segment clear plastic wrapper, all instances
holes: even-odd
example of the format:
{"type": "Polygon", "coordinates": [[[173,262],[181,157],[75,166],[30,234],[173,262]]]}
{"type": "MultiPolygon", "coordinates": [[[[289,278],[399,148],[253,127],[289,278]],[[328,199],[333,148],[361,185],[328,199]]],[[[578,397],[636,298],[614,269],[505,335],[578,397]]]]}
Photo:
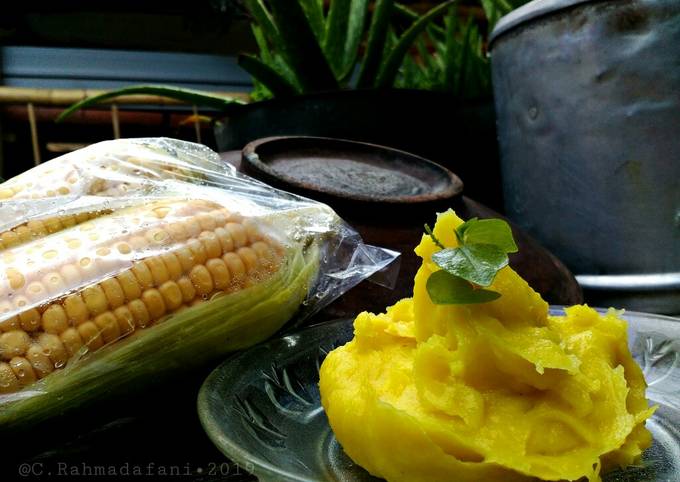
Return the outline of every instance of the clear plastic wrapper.
{"type": "Polygon", "coordinates": [[[393,252],[367,245],[328,206],[275,189],[240,174],[205,146],[163,138],[107,141],[61,156],[0,185],[0,429],[32,425],[115,391],[130,389],[148,377],[171,374],[265,339],[294,318],[298,323],[377,271],[385,272],[397,255],[393,252]]]}

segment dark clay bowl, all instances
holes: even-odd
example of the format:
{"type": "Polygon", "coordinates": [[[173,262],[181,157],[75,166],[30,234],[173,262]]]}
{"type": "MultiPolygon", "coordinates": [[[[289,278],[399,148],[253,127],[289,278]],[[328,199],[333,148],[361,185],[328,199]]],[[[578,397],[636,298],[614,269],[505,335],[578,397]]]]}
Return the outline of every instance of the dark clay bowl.
{"type": "Polygon", "coordinates": [[[248,174],[275,186],[327,203],[343,214],[348,214],[352,217],[395,217],[402,220],[404,216],[417,216],[429,209],[436,209],[462,193],[463,183],[458,177],[446,168],[421,157],[399,150],[377,145],[340,139],[296,136],[292,137],[273,137],[261,139],[248,144],[242,151],[242,170],[248,174]]]}

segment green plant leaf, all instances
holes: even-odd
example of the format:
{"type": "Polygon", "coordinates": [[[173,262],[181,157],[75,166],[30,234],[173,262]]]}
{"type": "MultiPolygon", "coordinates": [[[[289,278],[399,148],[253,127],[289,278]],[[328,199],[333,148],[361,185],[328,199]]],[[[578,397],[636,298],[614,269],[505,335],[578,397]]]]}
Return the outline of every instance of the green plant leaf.
{"type": "MultiPolygon", "coordinates": [[[[260,51],[260,60],[272,68],[282,76],[288,83],[294,87],[296,92],[301,92],[301,88],[294,73],[290,67],[280,55],[272,52],[271,51],[261,28],[257,25],[252,24],[251,27],[255,39],[260,51]]],[[[255,85],[256,91],[259,89],[259,85],[255,85]]],[[[254,81],[261,85],[255,78],[254,81]]],[[[256,98],[252,94],[251,97],[256,98]]]]}
{"type": "Polygon", "coordinates": [[[274,69],[287,80],[287,82],[295,87],[296,92],[301,93],[303,90],[294,72],[281,55],[274,54],[272,59],[272,63],[270,66],[274,69]]]}
{"type": "Polygon", "coordinates": [[[457,43],[455,38],[457,29],[459,25],[458,17],[453,9],[451,9],[445,18],[444,21],[446,29],[444,47],[445,64],[444,69],[444,79],[443,86],[445,90],[454,90],[455,74],[459,67],[459,63],[457,58],[456,51],[457,43]]]}
{"type": "Polygon", "coordinates": [[[280,34],[281,42],[277,47],[281,47],[281,52],[287,63],[295,73],[303,92],[309,92],[329,90],[336,90],[339,86],[337,80],[313,31],[302,7],[297,1],[283,0],[270,0],[269,2],[274,22],[280,34]]]}
{"type": "Polygon", "coordinates": [[[430,275],[426,283],[426,288],[432,302],[436,304],[473,304],[484,303],[498,299],[501,295],[496,291],[475,288],[467,281],[462,278],[451,274],[443,270],[434,272],[430,275]]]}
{"type": "Polygon", "coordinates": [[[250,93],[251,99],[255,102],[271,99],[273,95],[265,86],[256,79],[252,79],[253,81],[253,88],[250,93]]]}
{"type": "Polygon", "coordinates": [[[336,77],[340,77],[344,70],[344,65],[345,43],[347,39],[347,35],[351,0],[334,0],[330,2],[330,7],[326,22],[325,32],[323,46],[324,52],[329,63],[336,77]]]}
{"type": "Polygon", "coordinates": [[[489,32],[493,31],[493,28],[502,15],[501,12],[497,6],[496,0],[479,0],[485,13],[486,19],[487,19],[489,32]]]}
{"type": "Polygon", "coordinates": [[[491,219],[481,219],[473,218],[460,225],[455,232],[465,245],[478,244],[485,244],[494,245],[506,253],[513,253],[519,250],[513,238],[512,231],[508,223],[504,220],[495,218],[491,219]]]}
{"type": "Polygon", "coordinates": [[[387,37],[390,18],[394,4],[394,0],[376,0],[374,11],[372,15],[365,55],[361,66],[357,84],[358,88],[374,87],[376,81],[376,77],[379,71],[387,37]]]}
{"type": "Polygon", "coordinates": [[[251,24],[251,29],[254,38],[258,46],[259,51],[261,60],[267,64],[271,64],[273,58],[266,39],[262,29],[259,25],[255,24],[251,24]]]}
{"type": "Polygon", "coordinates": [[[238,58],[238,64],[252,76],[267,88],[274,96],[279,97],[289,96],[296,93],[295,88],[280,74],[273,68],[256,57],[249,55],[241,54],[238,58]]]}
{"type": "MultiPolygon", "coordinates": [[[[417,20],[421,17],[419,14],[408,7],[404,5],[400,4],[395,4],[394,11],[395,15],[405,20],[412,22],[417,20]]],[[[434,24],[430,24],[427,28],[428,32],[433,40],[441,42],[444,42],[445,38],[445,32],[443,28],[439,26],[434,24]]]]}
{"type": "MultiPolygon", "coordinates": [[[[432,88],[436,82],[436,75],[439,70],[434,56],[428,49],[422,35],[416,39],[415,43],[418,54],[422,61],[423,71],[425,77],[430,88],[432,88]]],[[[410,54],[406,54],[406,58],[410,57],[410,54]]]]}
{"type": "Polygon", "coordinates": [[[323,42],[325,31],[325,21],[323,9],[323,0],[299,0],[300,4],[319,43],[323,42]]]}
{"type": "Polygon", "coordinates": [[[355,68],[358,54],[358,50],[364,30],[366,16],[368,9],[368,0],[352,0],[350,7],[346,38],[344,49],[343,71],[341,74],[341,81],[345,82],[352,74],[355,68]]]}
{"type": "Polygon", "coordinates": [[[488,22],[488,32],[490,33],[493,29],[495,25],[501,17],[509,13],[516,8],[528,2],[528,0],[480,0],[483,9],[488,22]]]}
{"type": "Polygon", "coordinates": [[[273,45],[278,45],[281,41],[278,29],[262,0],[245,0],[245,7],[258,25],[266,37],[271,41],[273,45]]]}
{"type": "Polygon", "coordinates": [[[406,85],[418,85],[420,80],[420,75],[419,68],[411,56],[407,56],[405,59],[400,72],[401,75],[395,80],[395,88],[401,88],[406,85]]]}
{"type": "Polygon", "coordinates": [[[460,98],[462,98],[464,92],[467,79],[468,61],[471,49],[472,49],[470,39],[473,26],[472,18],[469,17],[465,26],[463,37],[463,43],[461,51],[461,57],[460,61],[455,93],[460,98]]]}
{"type": "Polygon", "coordinates": [[[388,87],[392,85],[405,56],[408,50],[420,33],[425,30],[430,22],[458,0],[450,0],[433,8],[412,24],[400,38],[398,42],[383,61],[377,78],[374,86],[380,88],[388,87]]]}
{"type": "Polygon", "coordinates": [[[432,261],[440,267],[451,274],[458,276],[470,282],[480,286],[489,286],[493,281],[498,271],[508,265],[508,255],[500,248],[490,244],[472,244],[454,248],[448,248],[432,254],[432,261]]]}
{"type": "Polygon", "coordinates": [[[237,104],[245,104],[245,102],[236,98],[223,96],[195,90],[175,87],[148,85],[140,85],[121,88],[97,95],[86,98],[70,106],[66,109],[57,117],[56,122],[60,122],[71,115],[76,111],[85,107],[123,96],[139,94],[161,96],[175,99],[199,106],[209,107],[222,110],[230,105],[237,104]]]}

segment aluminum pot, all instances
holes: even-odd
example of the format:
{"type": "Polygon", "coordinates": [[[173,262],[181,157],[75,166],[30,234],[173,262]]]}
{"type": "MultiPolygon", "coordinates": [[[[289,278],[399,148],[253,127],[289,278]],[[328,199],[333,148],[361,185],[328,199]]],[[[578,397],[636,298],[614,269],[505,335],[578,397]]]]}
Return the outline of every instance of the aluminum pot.
{"type": "Polygon", "coordinates": [[[576,273],[590,302],[658,312],[680,313],[680,0],[534,0],[501,19],[489,38],[501,157],[505,207],[509,217],[555,253],[576,273]]]}

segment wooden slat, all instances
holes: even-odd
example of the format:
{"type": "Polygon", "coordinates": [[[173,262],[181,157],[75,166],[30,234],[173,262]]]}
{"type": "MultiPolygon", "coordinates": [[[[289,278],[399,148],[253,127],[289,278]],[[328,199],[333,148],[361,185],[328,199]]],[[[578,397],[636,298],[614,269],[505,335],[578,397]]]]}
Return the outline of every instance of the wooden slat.
{"type": "Polygon", "coordinates": [[[113,131],[113,135],[114,139],[120,139],[120,127],[118,107],[117,104],[111,104],[111,111],[113,131]]]}
{"type": "Polygon", "coordinates": [[[37,129],[37,123],[36,121],[34,105],[29,102],[27,106],[28,117],[31,135],[31,139],[35,166],[39,165],[41,162],[40,150],[39,145],[37,129]]]}

